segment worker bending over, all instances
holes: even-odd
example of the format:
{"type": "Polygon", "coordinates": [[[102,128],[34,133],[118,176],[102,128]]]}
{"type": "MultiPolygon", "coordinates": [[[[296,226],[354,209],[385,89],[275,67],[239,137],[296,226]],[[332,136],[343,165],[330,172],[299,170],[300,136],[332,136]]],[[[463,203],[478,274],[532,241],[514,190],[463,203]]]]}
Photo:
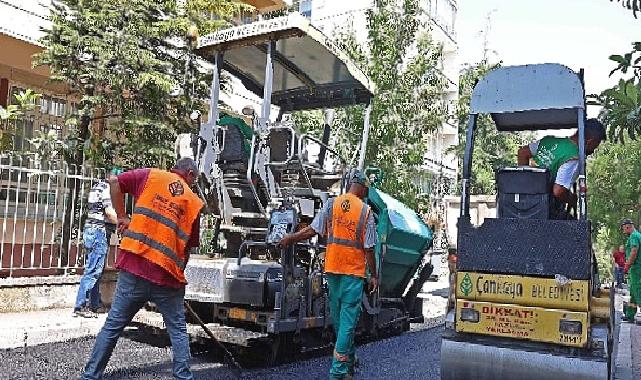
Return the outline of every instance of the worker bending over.
{"type": "MultiPolygon", "coordinates": [[[[570,191],[578,176],[578,161],[579,157],[578,138],[578,132],[568,138],[562,137],[547,136],[528,145],[521,147],[518,152],[518,165],[529,165],[548,169],[554,181],[552,191],[555,199],[559,201],[555,211],[562,210],[565,205],[577,205],[577,196],[570,191]]],[[[596,119],[588,119],[585,123],[585,149],[586,156],[592,154],[606,137],[605,127],[596,119]]],[[[564,215],[556,215],[555,219],[565,219],[564,215]]]]}
{"type": "Polygon", "coordinates": [[[137,312],[148,301],[154,302],[161,314],[171,341],[173,354],[173,374],[176,379],[193,380],[193,376],[189,368],[190,351],[184,311],[185,278],[184,271],[191,249],[197,247],[199,242],[199,216],[203,203],[189,188],[200,175],[196,164],[191,158],[180,158],[170,172],[156,169],[137,169],[110,178],[111,196],[117,216],[118,230],[122,235],[116,266],[120,271],[112,305],[104,325],[97,337],[94,347],[81,380],[102,379],[102,375],[119,337],[137,312]],[[134,195],[135,206],[130,220],[125,214],[124,193],[134,195]]]}
{"type": "Polygon", "coordinates": [[[349,192],[329,200],[310,225],[295,233],[284,236],[279,245],[285,247],[297,242],[311,238],[318,234],[327,238],[327,248],[325,256],[325,271],[329,290],[330,310],[336,337],[336,341],[330,373],[330,379],[353,379],[355,363],[355,347],[354,342],[355,330],[360,317],[363,287],[366,276],[366,268],[369,269],[369,291],[374,293],[378,284],[376,262],[373,248],[377,242],[376,225],[370,207],[363,202],[368,190],[368,179],[358,170],[351,176],[349,192]]]}

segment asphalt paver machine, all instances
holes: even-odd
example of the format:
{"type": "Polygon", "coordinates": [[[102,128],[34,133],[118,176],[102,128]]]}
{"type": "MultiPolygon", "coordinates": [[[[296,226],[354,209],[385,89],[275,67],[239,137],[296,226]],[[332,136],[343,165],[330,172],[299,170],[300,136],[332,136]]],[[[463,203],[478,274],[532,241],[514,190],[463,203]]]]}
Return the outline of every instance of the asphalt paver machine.
{"type": "MultiPolygon", "coordinates": [[[[253,351],[269,365],[283,354],[327,347],[333,341],[323,262],[325,247],[323,239],[315,239],[281,250],[276,244],[283,235],[309,224],[328,199],[345,191],[348,174],[355,166],[363,169],[369,127],[367,106],[361,146],[354,148],[352,158],[342,158],[331,146],[331,122],[327,119],[321,139],[297,132],[296,126],[284,116],[292,111],[334,108],[371,102],[375,89],[365,75],[324,35],[299,13],[223,30],[200,38],[197,54],[214,65],[209,122],[202,125],[194,150],[203,174],[201,192],[216,223],[211,243],[215,248],[211,255],[192,255],[185,270],[188,282],[185,299],[219,341],[241,351],[253,351]],[[218,114],[221,71],[228,72],[262,100],[259,114],[246,112],[252,119],[249,155],[242,153],[242,134],[233,123],[223,124],[218,114]]],[[[363,309],[358,335],[375,337],[388,333],[399,333],[409,328],[410,322],[421,319],[422,302],[417,297],[422,284],[431,273],[428,256],[433,234],[415,212],[374,186],[367,197],[378,223],[379,242],[376,248],[381,289],[374,295],[363,295],[363,309]]],[[[191,324],[188,328],[194,338],[204,334],[191,324]]],[[[368,170],[375,182],[378,171],[368,170]]]]}
{"type": "Polygon", "coordinates": [[[476,84],[472,94],[463,168],[460,216],[458,222],[458,251],[455,275],[451,284],[446,325],[441,348],[441,378],[445,380],[488,379],[552,380],[569,379],[612,379],[613,335],[614,330],[613,293],[600,289],[596,260],[592,249],[591,230],[587,207],[584,130],[585,99],[582,75],[558,63],[500,67],[490,72],[476,84]],[[475,135],[478,117],[483,114],[491,116],[498,130],[506,133],[552,129],[577,129],[579,139],[578,202],[574,217],[564,220],[551,220],[552,188],[553,179],[547,169],[528,167],[510,167],[497,170],[497,217],[487,219],[480,225],[473,225],[470,210],[470,185],[475,135]]]}

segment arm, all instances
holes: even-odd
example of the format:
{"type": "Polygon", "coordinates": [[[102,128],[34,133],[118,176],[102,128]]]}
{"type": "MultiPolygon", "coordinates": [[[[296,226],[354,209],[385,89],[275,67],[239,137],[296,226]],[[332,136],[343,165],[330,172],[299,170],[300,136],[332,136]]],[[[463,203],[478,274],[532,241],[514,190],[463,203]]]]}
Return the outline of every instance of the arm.
{"type": "Polygon", "coordinates": [[[568,204],[575,205],[577,201],[577,199],[576,195],[572,193],[566,188],[560,185],[555,183],[553,187],[553,195],[558,199],[563,202],[568,204]]]}
{"type": "Polygon", "coordinates": [[[184,264],[187,264],[192,253],[193,254],[198,254],[200,243],[200,217],[197,217],[195,221],[193,222],[190,237],[185,249],[185,259],[184,264]]]}
{"type": "Polygon", "coordinates": [[[278,245],[284,247],[294,244],[301,241],[309,239],[315,236],[318,233],[310,226],[308,226],[295,233],[289,234],[282,238],[278,245]]]}
{"type": "Polygon", "coordinates": [[[555,179],[555,183],[553,187],[553,195],[562,202],[572,205],[576,205],[577,199],[576,194],[571,193],[569,189],[571,188],[578,174],[578,160],[570,160],[560,166],[555,179]]]}
{"type": "Polygon", "coordinates": [[[279,247],[285,247],[303,240],[309,239],[317,235],[325,235],[326,223],[328,217],[329,219],[330,203],[332,202],[326,202],[322,209],[316,216],[310,225],[295,233],[284,236],[278,244],[279,247]]]}
{"type": "Polygon", "coordinates": [[[629,269],[636,261],[638,253],[638,246],[633,246],[632,248],[631,246],[630,256],[625,265],[625,272],[627,273],[629,269]]]}
{"type": "Polygon", "coordinates": [[[518,165],[523,166],[525,166],[529,165],[529,161],[533,156],[529,146],[527,145],[526,145],[521,147],[518,151],[517,155],[517,159],[518,165]]]}
{"type": "Polygon", "coordinates": [[[125,202],[124,193],[122,190],[117,176],[109,176],[110,192],[113,208],[115,211],[116,216],[116,220],[118,227],[118,232],[121,233],[127,228],[129,223],[129,219],[126,214],[125,209],[125,202]]]}

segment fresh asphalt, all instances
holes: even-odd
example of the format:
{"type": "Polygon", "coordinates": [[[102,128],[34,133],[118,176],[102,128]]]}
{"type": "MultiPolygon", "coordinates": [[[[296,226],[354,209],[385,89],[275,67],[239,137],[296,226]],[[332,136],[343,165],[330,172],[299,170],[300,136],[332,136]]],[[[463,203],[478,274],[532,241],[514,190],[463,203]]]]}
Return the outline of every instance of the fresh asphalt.
{"type": "MultiPolygon", "coordinates": [[[[441,327],[430,328],[429,325],[414,325],[411,331],[399,336],[365,344],[358,347],[357,354],[361,358],[356,379],[392,379],[396,380],[413,379],[436,380],[440,378],[439,368],[441,327]]],[[[78,379],[93,345],[95,338],[83,338],[66,342],[46,344],[30,347],[0,351],[0,379],[78,379]]],[[[143,343],[133,334],[128,333],[119,340],[105,374],[105,380],[143,379],[147,380],[173,379],[171,372],[171,350],[166,344],[157,341],[155,345],[143,343]]],[[[326,379],[331,360],[330,355],[316,355],[271,368],[255,368],[242,371],[241,379],[326,379]]],[[[216,356],[210,353],[196,353],[192,361],[192,370],[196,379],[236,379],[234,372],[220,362],[216,356]]]]}

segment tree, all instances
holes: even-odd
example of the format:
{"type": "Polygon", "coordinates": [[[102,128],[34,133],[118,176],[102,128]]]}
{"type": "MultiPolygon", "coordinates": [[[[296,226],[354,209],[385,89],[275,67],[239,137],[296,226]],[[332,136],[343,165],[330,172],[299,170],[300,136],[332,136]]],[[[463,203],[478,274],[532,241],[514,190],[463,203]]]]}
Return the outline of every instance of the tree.
{"type": "Polygon", "coordinates": [[[600,116],[603,122],[607,125],[610,139],[623,143],[627,137],[633,140],[641,134],[641,42],[634,42],[632,52],[621,55],[613,55],[609,58],[617,63],[617,67],[609,75],[619,72],[623,76],[616,85],[611,88],[604,90],[601,94],[591,97],[591,104],[603,106],[600,116]]]}
{"type": "MultiPolygon", "coordinates": [[[[479,115],[475,135],[474,153],[472,163],[472,176],[470,190],[472,194],[495,194],[495,171],[499,168],[514,165],[516,161],[516,155],[519,147],[531,140],[531,133],[522,134],[498,132],[494,123],[489,115],[479,115]]],[[[500,66],[500,64],[490,64],[485,60],[475,65],[467,65],[461,72],[459,79],[459,96],[457,108],[459,143],[454,149],[459,159],[459,165],[462,165],[467,131],[471,95],[476,82],[482,78],[490,71],[500,66]]],[[[459,168],[460,175],[463,169],[459,168]]]]}
{"type": "MultiPolygon", "coordinates": [[[[197,36],[196,27],[206,32],[226,24],[225,19],[242,6],[234,0],[207,1],[203,0],[128,0],[53,0],[50,27],[41,41],[45,49],[36,58],[36,64],[44,64],[50,68],[53,81],[64,83],[71,95],[79,100],[78,114],[68,114],[66,122],[71,132],[65,138],[65,161],[78,167],[87,161],[99,166],[114,163],[127,167],[166,167],[174,161],[172,146],[178,133],[190,131],[194,127],[189,117],[193,110],[204,109],[203,99],[207,99],[208,82],[200,70],[195,70],[192,49],[197,36]],[[218,19],[206,19],[207,12],[216,12],[218,19]]],[[[72,219],[80,216],[67,212],[64,218],[61,240],[62,264],[66,266],[68,243],[73,236],[72,219]]],[[[80,181],[68,181],[68,199],[79,199],[80,181]]],[[[39,143],[47,145],[45,136],[39,143]]]]}
{"type": "MultiPolygon", "coordinates": [[[[445,115],[443,97],[446,80],[441,71],[442,47],[431,39],[427,26],[421,19],[421,9],[418,0],[405,0],[401,2],[390,0],[376,0],[372,8],[366,11],[367,25],[367,47],[360,45],[351,26],[339,32],[338,42],[353,60],[358,64],[375,85],[377,91],[373,100],[370,121],[371,126],[366,156],[366,165],[381,168],[385,174],[380,188],[390,193],[411,207],[417,204],[416,194],[420,191],[412,180],[423,160],[426,147],[425,140],[426,135],[440,126],[445,115]]],[[[353,106],[336,111],[335,125],[342,125],[339,133],[333,133],[332,145],[349,158],[354,157],[359,147],[363,125],[363,107],[353,106]]],[[[298,121],[311,120],[317,122],[323,116],[317,112],[311,116],[298,114],[294,116],[298,121]]],[[[304,128],[320,133],[317,124],[304,128]]]]}
{"type": "Polygon", "coordinates": [[[19,135],[22,133],[17,127],[16,122],[27,114],[35,109],[37,100],[42,96],[30,89],[28,89],[18,94],[14,94],[15,104],[10,104],[5,108],[0,105],[0,150],[5,150],[13,148],[12,137],[19,135]]]}
{"type": "Polygon", "coordinates": [[[194,91],[185,91],[183,84],[189,69],[190,44],[184,42],[189,27],[194,24],[206,33],[225,24],[225,18],[248,7],[231,0],[208,1],[192,0],[181,2],[174,0],[133,0],[124,2],[116,0],[54,0],[51,16],[51,25],[42,41],[45,49],[37,58],[36,63],[50,66],[53,80],[66,84],[70,94],[79,98],[79,115],[69,115],[67,122],[72,132],[68,138],[67,161],[78,164],[87,159],[97,164],[111,163],[116,159],[124,166],[164,167],[166,162],[173,160],[172,145],[177,134],[193,129],[189,116],[194,109],[202,108],[202,100],[207,98],[207,82],[199,70],[194,70],[194,91]],[[216,12],[218,19],[204,18],[207,12],[216,12]]]}

